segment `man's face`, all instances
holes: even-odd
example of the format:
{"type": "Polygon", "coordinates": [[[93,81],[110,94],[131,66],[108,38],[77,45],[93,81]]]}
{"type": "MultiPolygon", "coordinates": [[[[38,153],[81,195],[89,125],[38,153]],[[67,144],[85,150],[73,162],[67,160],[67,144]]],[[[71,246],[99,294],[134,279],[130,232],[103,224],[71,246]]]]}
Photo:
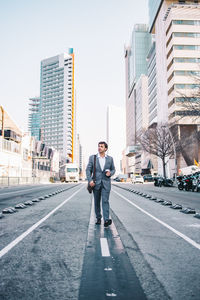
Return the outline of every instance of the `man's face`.
{"type": "Polygon", "coordinates": [[[98,151],[99,153],[103,153],[108,149],[106,149],[104,144],[98,144],[98,151]]]}

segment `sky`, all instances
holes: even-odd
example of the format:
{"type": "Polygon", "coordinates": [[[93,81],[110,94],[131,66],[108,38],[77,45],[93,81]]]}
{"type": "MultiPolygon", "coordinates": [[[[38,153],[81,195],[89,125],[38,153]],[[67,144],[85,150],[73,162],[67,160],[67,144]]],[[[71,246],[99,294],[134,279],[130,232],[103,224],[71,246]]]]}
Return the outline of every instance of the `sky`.
{"type": "Polygon", "coordinates": [[[77,98],[77,132],[79,133],[84,155],[86,159],[89,155],[97,152],[97,145],[99,140],[106,140],[106,111],[109,104],[125,107],[125,75],[124,46],[129,44],[134,24],[139,23],[148,23],[148,0],[135,1],[131,0],[6,0],[0,0],[0,35],[1,39],[0,54],[0,103],[20,128],[27,132],[28,128],[28,106],[29,98],[40,95],[40,60],[68,51],[71,46],[74,50],[75,58],[75,86],[77,98]]]}

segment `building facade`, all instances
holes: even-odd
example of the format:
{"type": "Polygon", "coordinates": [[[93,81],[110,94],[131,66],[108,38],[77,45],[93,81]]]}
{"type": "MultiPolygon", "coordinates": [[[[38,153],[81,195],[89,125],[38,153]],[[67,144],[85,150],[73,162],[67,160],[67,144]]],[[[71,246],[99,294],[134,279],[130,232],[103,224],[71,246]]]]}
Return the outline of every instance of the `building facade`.
{"type": "MultiPolygon", "coordinates": [[[[156,63],[157,106],[157,120],[158,124],[164,123],[168,123],[174,131],[179,140],[183,144],[181,153],[176,153],[177,162],[173,164],[169,159],[170,165],[167,169],[169,170],[168,175],[171,177],[182,167],[193,164],[194,159],[198,161],[200,158],[199,142],[195,137],[199,131],[200,118],[199,114],[199,110],[190,110],[190,104],[199,101],[200,97],[198,92],[200,87],[200,82],[196,80],[200,75],[200,18],[200,6],[197,1],[171,1],[158,1],[159,3],[151,13],[152,24],[149,31],[155,35],[156,63]],[[188,140],[188,146],[183,145],[188,140]]],[[[149,0],[149,7],[156,1],[149,0]]],[[[159,173],[162,173],[162,168],[160,163],[160,169],[159,173]]]]}
{"type": "Polygon", "coordinates": [[[113,105],[109,105],[107,109],[107,136],[108,150],[108,154],[112,156],[113,157],[116,170],[116,175],[122,173],[122,153],[125,147],[126,142],[125,139],[125,109],[122,107],[118,107],[113,105]]]}
{"type": "Polygon", "coordinates": [[[41,110],[41,139],[43,143],[58,150],[63,157],[68,161],[74,162],[76,148],[75,125],[75,115],[76,113],[75,108],[74,85],[74,56],[73,49],[70,48],[68,53],[61,54],[53,57],[42,60],[41,65],[41,79],[40,88],[41,110]]]}
{"type": "Polygon", "coordinates": [[[146,59],[151,43],[151,36],[148,31],[148,26],[145,24],[135,24],[133,31],[130,46],[125,48],[125,63],[126,85],[126,151],[125,151],[127,158],[127,172],[129,176],[135,172],[135,155],[139,149],[139,146],[137,140],[137,133],[136,124],[139,120],[136,120],[136,96],[137,98],[136,86],[137,82],[142,74],[147,74],[147,63],[146,59]]]}
{"type": "Polygon", "coordinates": [[[29,98],[29,117],[28,128],[31,133],[31,136],[33,136],[38,140],[42,139],[41,138],[41,104],[40,97],[29,98]]]}
{"type": "Polygon", "coordinates": [[[147,57],[148,65],[148,126],[155,126],[157,123],[157,83],[156,60],[156,54],[155,41],[153,41],[149,52],[147,57]]]}

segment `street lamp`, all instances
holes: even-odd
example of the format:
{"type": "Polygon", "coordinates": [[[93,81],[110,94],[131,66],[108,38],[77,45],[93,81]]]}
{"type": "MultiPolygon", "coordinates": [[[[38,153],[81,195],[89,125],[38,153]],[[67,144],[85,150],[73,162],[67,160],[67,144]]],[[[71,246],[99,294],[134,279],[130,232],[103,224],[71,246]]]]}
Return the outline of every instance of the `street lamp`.
{"type": "Polygon", "coordinates": [[[2,139],[4,139],[4,110],[2,106],[0,106],[0,107],[2,114],[2,139]]]}

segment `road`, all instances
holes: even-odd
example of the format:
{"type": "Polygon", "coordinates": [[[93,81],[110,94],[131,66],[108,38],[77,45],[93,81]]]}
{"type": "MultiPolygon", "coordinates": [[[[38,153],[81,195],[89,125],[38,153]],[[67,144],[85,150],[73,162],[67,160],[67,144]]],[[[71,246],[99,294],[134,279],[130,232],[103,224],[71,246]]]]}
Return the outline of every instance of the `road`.
{"type": "Polygon", "coordinates": [[[149,195],[154,196],[180,204],[184,207],[194,207],[200,213],[200,198],[198,193],[179,191],[175,188],[161,188],[155,187],[151,184],[137,184],[121,183],[113,184],[110,199],[111,216],[114,223],[108,228],[96,225],[93,209],[93,200],[86,190],[86,183],[80,184],[56,184],[24,186],[6,188],[0,189],[0,212],[7,207],[33,199],[46,196],[43,200],[27,205],[25,209],[17,209],[16,213],[4,214],[0,221],[0,299],[18,300],[41,299],[78,299],[82,300],[91,299],[150,299],[154,300],[167,299],[200,299],[200,218],[194,218],[194,214],[185,214],[155,201],[139,195],[132,191],[142,191],[149,195]]]}

